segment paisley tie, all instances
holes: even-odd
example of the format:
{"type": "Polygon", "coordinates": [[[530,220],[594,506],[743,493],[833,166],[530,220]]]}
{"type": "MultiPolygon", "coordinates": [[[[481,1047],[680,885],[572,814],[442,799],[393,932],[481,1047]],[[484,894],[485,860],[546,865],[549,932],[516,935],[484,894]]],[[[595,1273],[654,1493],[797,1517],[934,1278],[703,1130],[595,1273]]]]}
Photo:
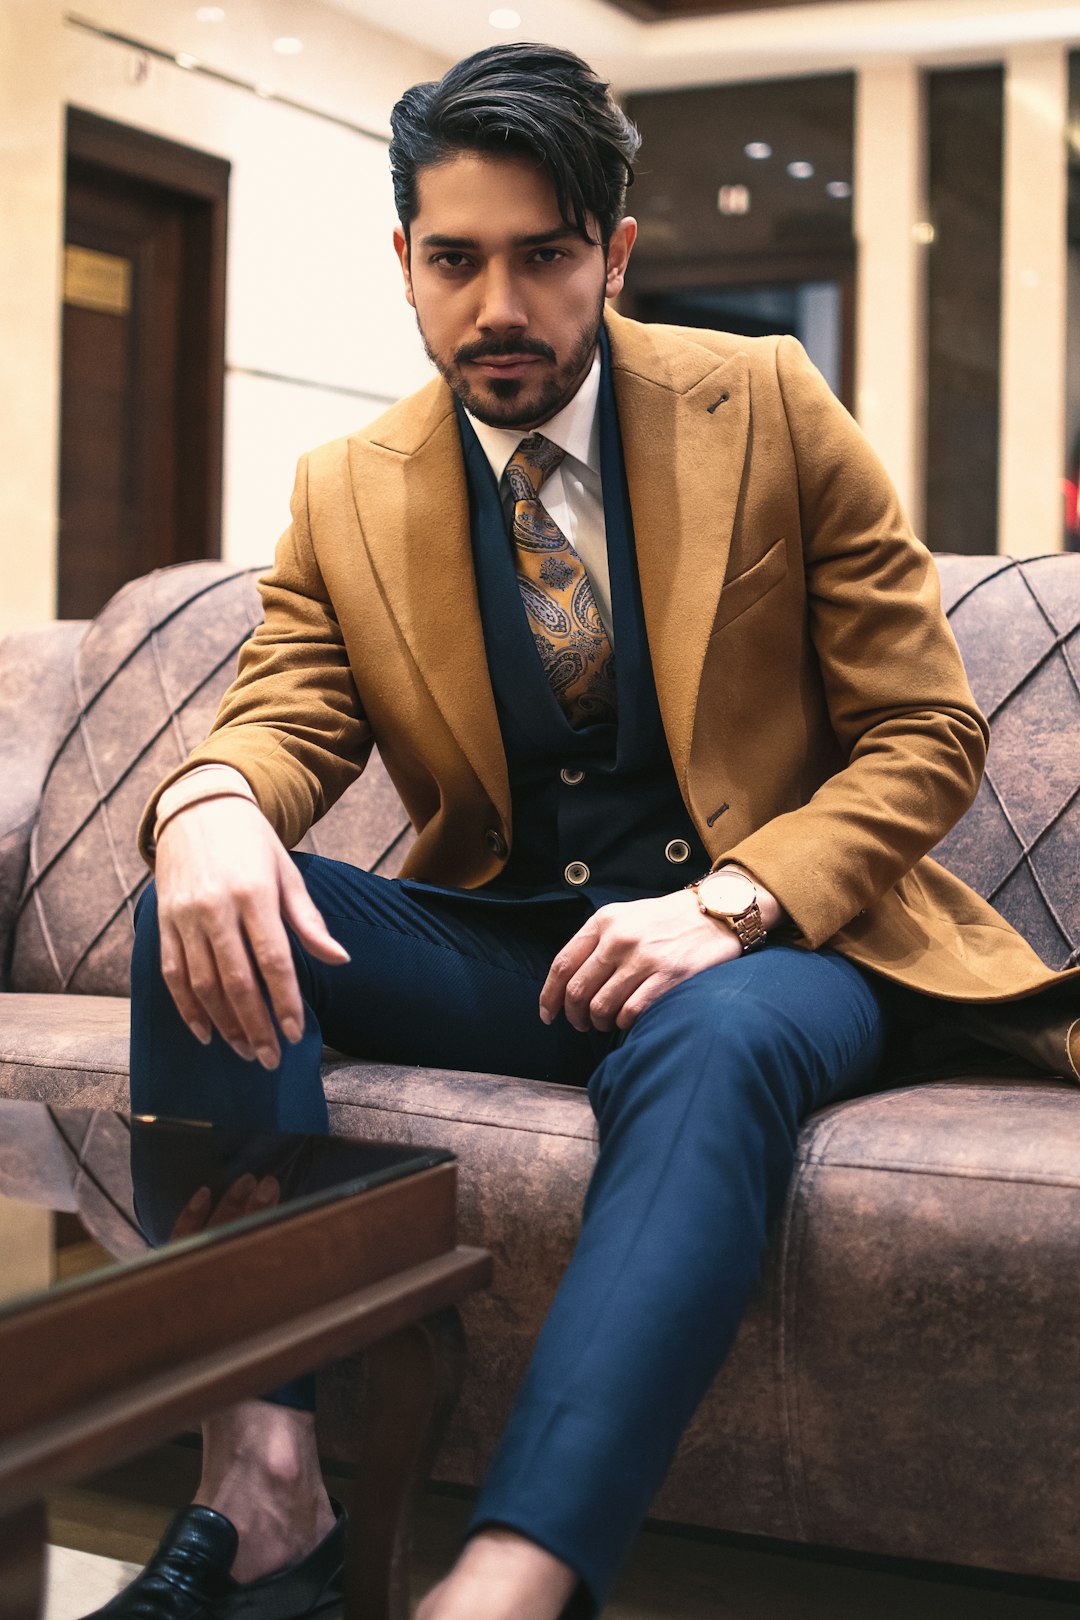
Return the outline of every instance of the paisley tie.
{"type": "Polygon", "coordinates": [[[523,439],[505,469],[515,501],[512,531],[515,565],[523,603],[545,673],[572,727],[613,719],[615,712],[614,654],[595,602],[586,569],[571,544],[551,518],[537,496],[544,481],[559,465],[566,452],[536,432],[523,439]]]}

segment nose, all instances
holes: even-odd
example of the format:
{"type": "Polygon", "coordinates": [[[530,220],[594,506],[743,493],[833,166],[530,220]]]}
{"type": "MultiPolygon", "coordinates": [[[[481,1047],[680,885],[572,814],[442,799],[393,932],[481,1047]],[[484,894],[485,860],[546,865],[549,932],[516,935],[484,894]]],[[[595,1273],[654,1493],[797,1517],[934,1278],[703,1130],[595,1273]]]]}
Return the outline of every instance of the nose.
{"type": "Polygon", "coordinates": [[[476,322],[478,328],[490,332],[501,333],[526,329],[528,318],[517,280],[508,267],[493,263],[487,266],[482,280],[476,322]]]}

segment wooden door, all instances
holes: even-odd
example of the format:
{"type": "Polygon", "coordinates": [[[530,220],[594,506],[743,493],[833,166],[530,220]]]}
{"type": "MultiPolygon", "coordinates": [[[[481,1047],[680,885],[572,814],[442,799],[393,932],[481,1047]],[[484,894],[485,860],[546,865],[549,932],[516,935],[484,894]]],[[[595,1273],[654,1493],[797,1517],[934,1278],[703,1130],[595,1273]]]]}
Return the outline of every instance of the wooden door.
{"type": "Polygon", "coordinates": [[[222,398],[224,369],[224,225],[228,163],[73,110],[69,113],[62,362],[58,611],[61,617],[91,617],[121,585],[151,569],[220,552],[222,398]]]}

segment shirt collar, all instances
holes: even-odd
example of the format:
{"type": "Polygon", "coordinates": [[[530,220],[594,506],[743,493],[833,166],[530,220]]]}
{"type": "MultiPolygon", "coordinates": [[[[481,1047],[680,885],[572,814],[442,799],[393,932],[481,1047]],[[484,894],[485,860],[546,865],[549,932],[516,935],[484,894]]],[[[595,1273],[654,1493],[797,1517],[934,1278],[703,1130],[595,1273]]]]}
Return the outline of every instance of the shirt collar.
{"type": "MultiPolygon", "coordinates": [[[[599,423],[598,407],[601,367],[600,349],[598,344],[589,372],[573,397],[558,413],[536,430],[598,476],[600,472],[599,423]]],[[[493,427],[478,420],[472,413],[466,413],[499,484],[507,465],[525,435],[519,430],[493,427]]]]}

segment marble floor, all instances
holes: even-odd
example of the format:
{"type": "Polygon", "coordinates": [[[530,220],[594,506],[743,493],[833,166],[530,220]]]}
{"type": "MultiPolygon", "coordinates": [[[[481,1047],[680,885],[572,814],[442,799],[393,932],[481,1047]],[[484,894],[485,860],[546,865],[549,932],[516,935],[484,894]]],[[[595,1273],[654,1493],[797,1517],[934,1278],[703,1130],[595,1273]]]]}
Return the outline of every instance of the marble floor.
{"type": "MultiPolygon", "coordinates": [[[[605,1620],[1072,1620],[1080,1611],[1080,1591],[1059,1589],[1051,1596],[1005,1582],[996,1585],[924,1576],[901,1567],[867,1567],[859,1563],[706,1539],[656,1529],[643,1532],[614,1598],[605,1611],[605,1620]]],[[[108,1600],[144,1562],[167,1519],[193,1486],[198,1458],[193,1450],[177,1444],[86,1485],[60,1493],[51,1502],[49,1588],[45,1620],[76,1620],[108,1600]]],[[[470,1510],[467,1499],[433,1490],[422,1502],[416,1533],[415,1580],[417,1594],[428,1588],[451,1560],[470,1510]]]]}

